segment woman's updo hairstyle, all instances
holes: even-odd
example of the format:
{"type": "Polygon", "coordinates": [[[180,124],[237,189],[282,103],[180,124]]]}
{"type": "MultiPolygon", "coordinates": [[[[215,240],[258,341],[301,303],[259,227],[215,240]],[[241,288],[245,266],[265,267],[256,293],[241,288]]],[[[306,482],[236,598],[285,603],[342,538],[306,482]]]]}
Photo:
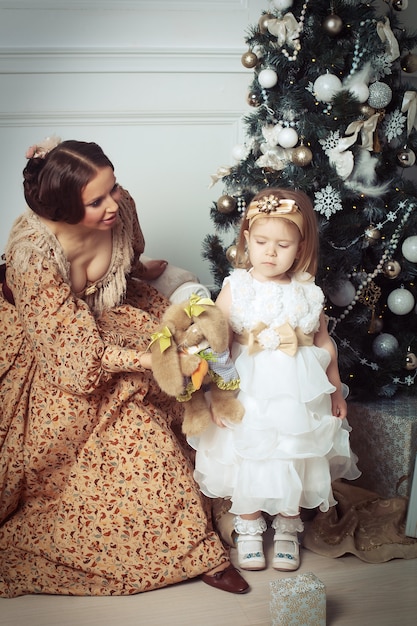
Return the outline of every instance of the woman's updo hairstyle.
{"type": "Polygon", "coordinates": [[[86,186],[96,175],[99,170],[106,167],[110,167],[114,170],[113,164],[104,153],[99,145],[93,142],[85,142],[73,140],[68,140],[60,143],[54,148],[43,156],[29,158],[28,162],[23,171],[24,180],[23,184],[25,198],[29,207],[40,216],[56,222],[64,222],[70,224],[77,224],[82,220],[85,214],[85,208],[82,201],[82,193],[86,186]]]}

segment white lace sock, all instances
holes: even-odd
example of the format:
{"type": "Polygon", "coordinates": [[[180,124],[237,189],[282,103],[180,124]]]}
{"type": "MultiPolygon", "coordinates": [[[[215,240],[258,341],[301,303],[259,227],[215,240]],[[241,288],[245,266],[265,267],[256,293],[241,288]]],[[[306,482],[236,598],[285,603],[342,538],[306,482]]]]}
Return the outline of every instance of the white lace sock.
{"type": "Polygon", "coordinates": [[[275,530],[274,541],[274,547],[273,568],[282,571],[293,571],[299,568],[300,562],[300,554],[299,543],[297,533],[303,531],[304,527],[303,523],[299,517],[293,518],[277,515],[272,522],[272,526],[275,530]]]}

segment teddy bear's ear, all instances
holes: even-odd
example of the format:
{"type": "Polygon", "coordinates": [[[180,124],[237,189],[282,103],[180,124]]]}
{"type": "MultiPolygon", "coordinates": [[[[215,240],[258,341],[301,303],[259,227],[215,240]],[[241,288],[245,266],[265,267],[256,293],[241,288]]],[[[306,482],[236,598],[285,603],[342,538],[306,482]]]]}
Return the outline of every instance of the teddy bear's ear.
{"type": "Polygon", "coordinates": [[[205,311],[198,316],[193,317],[194,321],[200,329],[209,343],[211,348],[216,352],[223,352],[229,347],[229,326],[226,318],[220,308],[217,305],[205,306],[205,311]]]}
{"type": "Polygon", "coordinates": [[[180,303],[178,304],[171,304],[166,310],[163,315],[162,320],[163,323],[173,328],[172,332],[174,333],[178,330],[183,330],[187,329],[191,322],[185,310],[186,303],[180,303]]]}

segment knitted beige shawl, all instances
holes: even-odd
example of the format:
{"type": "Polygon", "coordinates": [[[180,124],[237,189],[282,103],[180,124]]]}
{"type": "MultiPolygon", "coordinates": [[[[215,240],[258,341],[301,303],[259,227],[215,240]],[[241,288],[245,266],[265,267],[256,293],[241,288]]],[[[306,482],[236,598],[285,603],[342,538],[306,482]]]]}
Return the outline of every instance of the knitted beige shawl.
{"type": "MultiPolygon", "coordinates": [[[[126,276],[131,271],[133,263],[136,275],[140,275],[140,266],[139,257],[144,247],[143,237],[139,224],[134,203],[128,193],[123,190],[122,198],[119,204],[119,218],[112,232],[113,238],[112,258],[108,269],[104,276],[93,284],[88,284],[82,294],[73,293],[84,300],[96,315],[121,303],[126,293],[126,276]]],[[[29,209],[15,221],[10,234],[5,253],[7,266],[14,267],[20,272],[26,272],[30,264],[37,263],[40,268],[45,258],[55,269],[72,290],[70,271],[70,265],[58,240],[34,212],[29,209]]]]}

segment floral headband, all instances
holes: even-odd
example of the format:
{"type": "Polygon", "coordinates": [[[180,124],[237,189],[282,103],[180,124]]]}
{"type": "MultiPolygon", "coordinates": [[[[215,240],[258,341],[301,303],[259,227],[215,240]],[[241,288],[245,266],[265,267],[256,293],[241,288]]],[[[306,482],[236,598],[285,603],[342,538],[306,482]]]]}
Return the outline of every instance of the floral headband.
{"type": "Polygon", "coordinates": [[[271,194],[270,196],[265,196],[258,200],[253,200],[249,205],[246,217],[249,221],[249,229],[255,220],[260,217],[276,217],[288,220],[294,223],[298,228],[302,236],[303,234],[303,216],[294,200],[288,199],[280,199],[271,194]]]}
{"type": "Polygon", "coordinates": [[[60,138],[55,135],[50,136],[45,138],[41,143],[29,147],[26,152],[25,155],[27,159],[36,158],[45,158],[46,154],[47,154],[61,142],[61,138],[60,138]]]}

